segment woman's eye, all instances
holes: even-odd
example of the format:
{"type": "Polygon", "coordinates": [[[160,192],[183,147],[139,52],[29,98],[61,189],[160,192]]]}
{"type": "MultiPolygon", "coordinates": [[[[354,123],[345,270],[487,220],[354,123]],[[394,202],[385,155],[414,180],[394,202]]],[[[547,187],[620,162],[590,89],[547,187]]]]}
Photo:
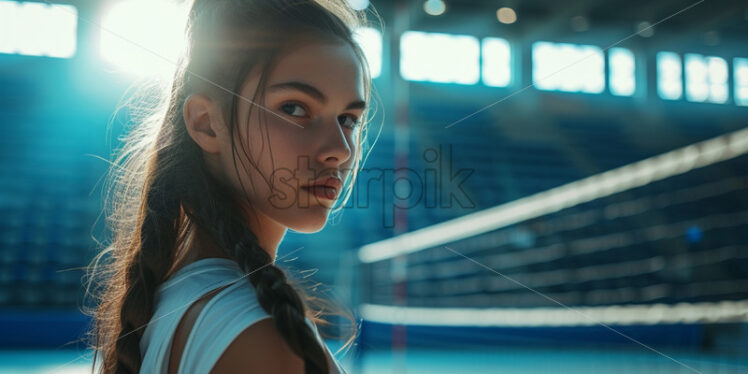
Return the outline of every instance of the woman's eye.
{"type": "Polygon", "coordinates": [[[338,119],[340,124],[346,127],[353,128],[357,127],[359,125],[360,121],[355,116],[349,115],[342,115],[338,117],[338,119]]]}
{"type": "Polygon", "coordinates": [[[294,103],[286,103],[281,106],[282,110],[286,113],[290,115],[299,117],[307,115],[306,114],[306,109],[302,106],[300,104],[294,103]]]}

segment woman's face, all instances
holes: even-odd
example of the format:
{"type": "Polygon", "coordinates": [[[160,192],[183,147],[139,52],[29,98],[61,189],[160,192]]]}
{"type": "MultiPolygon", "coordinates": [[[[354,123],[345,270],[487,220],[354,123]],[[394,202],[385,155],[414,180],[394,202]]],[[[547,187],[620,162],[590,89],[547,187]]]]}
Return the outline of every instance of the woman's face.
{"type": "MultiPolygon", "coordinates": [[[[248,197],[251,206],[250,210],[262,220],[268,220],[299,232],[316,232],[323,228],[335,200],[343,195],[341,182],[333,189],[321,187],[314,188],[304,187],[332,176],[344,182],[353,167],[359,152],[361,117],[365,108],[363,73],[353,49],[348,44],[317,41],[297,45],[281,55],[268,73],[264,101],[252,104],[260,77],[254,72],[249,75],[240,93],[234,140],[236,147],[236,170],[229,149],[228,137],[223,137],[220,161],[235,191],[248,197]]],[[[334,185],[334,180],[326,183],[334,185]]]]}

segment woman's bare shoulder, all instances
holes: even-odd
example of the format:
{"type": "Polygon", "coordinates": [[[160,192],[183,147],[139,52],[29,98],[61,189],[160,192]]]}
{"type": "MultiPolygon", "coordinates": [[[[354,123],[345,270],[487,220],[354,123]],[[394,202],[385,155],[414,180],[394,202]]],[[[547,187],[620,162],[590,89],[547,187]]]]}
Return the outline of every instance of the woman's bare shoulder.
{"type": "Polygon", "coordinates": [[[253,373],[275,373],[304,374],[304,360],[294,353],[277,330],[271,318],[266,318],[247,327],[233,340],[222,354],[212,369],[210,373],[245,373],[249,371],[253,373]]]}

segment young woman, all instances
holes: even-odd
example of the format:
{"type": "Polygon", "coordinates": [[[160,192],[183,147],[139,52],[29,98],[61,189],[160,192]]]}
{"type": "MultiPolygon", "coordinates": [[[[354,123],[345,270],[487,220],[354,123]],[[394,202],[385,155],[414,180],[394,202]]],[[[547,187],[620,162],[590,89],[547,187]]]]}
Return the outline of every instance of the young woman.
{"type": "MultiPolygon", "coordinates": [[[[283,271],[275,265],[277,249],[287,229],[311,233],[323,228],[330,212],[341,208],[348,197],[362,159],[368,121],[371,82],[364,55],[351,36],[354,29],[365,24],[365,14],[352,10],[344,0],[194,0],[188,16],[187,48],[168,91],[157,106],[130,133],[112,171],[112,211],[108,218],[114,235],[111,246],[94,259],[95,276],[105,275],[94,314],[93,342],[103,373],[314,373],[343,372],[321,338],[315,324],[325,322],[311,304],[328,305],[291,284],[283,271]],[[99,264],[106,254],[109,261],[99,264]]],[[[346,347],[356,336],[355,325],[346,347]]]]}

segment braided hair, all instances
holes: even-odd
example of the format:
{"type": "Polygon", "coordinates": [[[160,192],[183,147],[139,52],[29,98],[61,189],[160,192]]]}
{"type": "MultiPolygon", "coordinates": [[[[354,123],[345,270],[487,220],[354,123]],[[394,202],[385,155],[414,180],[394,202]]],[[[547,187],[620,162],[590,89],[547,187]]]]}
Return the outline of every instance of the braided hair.
{"type": "MultiPolygon", "coordinates": [[[[89,312],[93,316],[92,347],[98,354],[94,356],[94,371],[97,357],[101,358],[101,373],[138,373],[141,365],[140,340],[154,312],[156,290],[168,278],[189,234],[198,228],[247,273],[262,308],[272,316],[275,327],[295,354],[304,359],[306,373],[327,373],[329,369],[325,353],[305,319],[309,317],[315,321],[322,312],[311,310],[312,301],[328,306],[323,300],[312,298],[296,287],[260,244],[255,234],[249,227],[245,212],[231,188],[211,174],[202,157],[201,149],[188,134],[182,112],[187,97],[193,93],[204,93],[219,102],[231,128],[235,127],[237,96],[222,88],[230,88],[237,93],[249,71],[259,66],[262,79],[253,101],[257,100],[271,65],[282,49],[300,35],[342,39],[352,47],[361,62],[367,99],[370,88],[370,78],[364,54],[353,40],[353,29],[365,25],[365,14],[352,10],[345,0],[193,0],[188,3],[187,47],[177,66],[172,81],[162,87],[153,84],[156,94],[143,90],[146,109],[135,113],[137,125],[130,130],[110,172],[107,221],[113,233],[111,244],[94,258],[89,268],[91,279],[88,287],[97,299],[96,307],[89,312]]],[[[351,344],[356,335],[355,320],[347,313],[354,329],[345,346],[351,344]]],[[[366,126],[362,126],[361,146],[365,145],[366,126]]],[[[359,153],[353,165],[360,166],[361,158],[359,153]]],[[[344,200],[350,196],[351,180],[344,200]]]]}

